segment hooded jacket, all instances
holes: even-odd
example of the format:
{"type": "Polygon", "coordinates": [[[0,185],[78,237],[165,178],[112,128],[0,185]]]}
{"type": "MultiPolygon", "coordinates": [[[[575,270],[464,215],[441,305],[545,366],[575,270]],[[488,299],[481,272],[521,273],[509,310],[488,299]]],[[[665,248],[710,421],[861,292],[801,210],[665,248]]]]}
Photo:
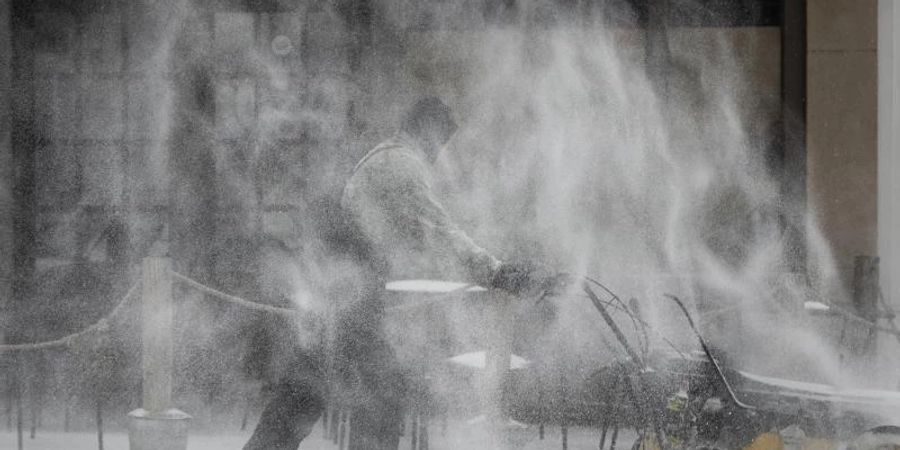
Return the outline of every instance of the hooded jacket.
{"type": "Polygon", "coordinates": [[[375,147],[356,166],[344,189],[341,204],[386,264],[388,279],[435,279],[471,282],[489,287],[500,265],[500,261],[478,245],[452,221],[432,191],[432,176],[426,153],[413,137],[400,133],[375,147]]]}

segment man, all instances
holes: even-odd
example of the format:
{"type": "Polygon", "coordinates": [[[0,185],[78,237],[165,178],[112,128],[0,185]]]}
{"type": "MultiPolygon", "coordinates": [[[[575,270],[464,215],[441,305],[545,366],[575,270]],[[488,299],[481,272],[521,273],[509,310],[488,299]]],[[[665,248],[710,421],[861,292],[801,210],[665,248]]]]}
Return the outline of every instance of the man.
{"type": "MultiPolygon", "coordinates": [[[[368,242],[373,255],[381,264],[381,285],[392,279],[439,279],[463,281],[520,294],[542,286],[525,266],[503,263],[477,244],[451,220],[432,190],[431,166],[458,128],[449,107],[437,98],[429,97],[417,102],[403,117],[397,134],[375,147],[356,166],[345,187],[341,204],[355,226],[368,242]]],[[[362,393],[356,396],[351,427],[350,450],[395,450],[398,445],[405,385],[394,355],[380,328],[383,306],[380,292],[373,292],[362,300],[342,327],[345,333],[339,351],[352,361],[355,376],[362,393]]]]}
{"type": "MultiPolygon", "coordinates": [[[[248,375],[264,380],[265,406],[251,437],[245,445],[243,450],[296,450],[302,441],[309,435],[325,408],[327,389],[327,378],[324,368],[324,356],[318,342],[322,322],[316,313],[298,308],[298,316],[294,318],[270,315],[250,315],[239,331],[241,339],[247,341],[243,364],[248,375]]],[[[298,252],[273,237],[264,237],[241,246],[236,240],[229,243],[243,256],[241,262],[246,271],[232,270],[228,272],[235,279],[236,286],[229,290],[241,292],[239,285],[265,304],[283,308],[293,308],[292,295],[298,291],[309,289],[304,283],[308,277],[301,276],[307,272],[300,262],[304,260],[298,252]]]]}
{"type": "Polygon", "coordinates": [[[457,129],[449,107],[436,97],[427,97],[417,102],[404,116],[398,133],[377,146],[359,161],[345,187],[341,204],[385,264],[385,275],[390,279],[447,279],[464,280],[488,287],[502,289],[517,294],[540,285],[529,276],[532,271],[526,265],[504,264],[469,238],[450,218],[433,193],[431,167],[457,129]]]}

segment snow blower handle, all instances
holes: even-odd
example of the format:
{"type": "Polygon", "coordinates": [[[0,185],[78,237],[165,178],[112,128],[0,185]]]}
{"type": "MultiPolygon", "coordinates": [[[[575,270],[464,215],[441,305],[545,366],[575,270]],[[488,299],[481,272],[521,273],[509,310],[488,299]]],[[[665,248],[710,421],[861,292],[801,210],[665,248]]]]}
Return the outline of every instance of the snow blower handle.
{"type": "Polygon", "coordinates": [[[732,401],[740,408],[753,411],[758,408],[744,403],[738,399],[731,385],[725,376],[723,371],[717,360],[713,356],[705,340],[700,333],[687,309],[679,298],[671,294],[666,293],[662,294],[676,303],[686,318],[690,327],[700,343],[703,351],[707,358],[713,366],[718,377],[725,387],[732,401]]]}

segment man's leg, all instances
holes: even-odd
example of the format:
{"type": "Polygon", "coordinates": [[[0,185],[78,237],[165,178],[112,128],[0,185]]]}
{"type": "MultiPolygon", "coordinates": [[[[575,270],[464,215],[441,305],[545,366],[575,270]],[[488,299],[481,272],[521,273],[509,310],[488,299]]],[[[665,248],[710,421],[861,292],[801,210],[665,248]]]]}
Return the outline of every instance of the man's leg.
{"type": "Polygon", "coordinates": [[[399,445],[401,425],[404,418],[403,396],[405,391],[402,386],[403,377],[398,374],[391,380],[377,380],[379,386],[374,388],[370,386],[365,389],[370,391],[367,401],[363,401],[353,407],[350,419],[350,432],[348,450],[397,450],[399,445]]]}
{"type": "Polygon", "coordinates": [[[351,404],[350,431],[348,450],[396,450],[399,445],[401,424],[404,416],[404,405],[406,392],[405,377],[400,369],[396,356],[382,329],[383,323],[377,300],[369,304],[359,305],[344,317],[339,332],[339,352],[347,370],[353,374],[354,384],[349,400],[351,404]]]}
{"type": "Polygon", "coordinates": [[[320,369],[309,355],[301,354],[278,382],[270,394],[271,398],[264,409],[259,422],[251,438],[245,446],[243,450],[296,450],[303,439],[308,436],[325,408],[324,393],[324,382],[320,369]]]}

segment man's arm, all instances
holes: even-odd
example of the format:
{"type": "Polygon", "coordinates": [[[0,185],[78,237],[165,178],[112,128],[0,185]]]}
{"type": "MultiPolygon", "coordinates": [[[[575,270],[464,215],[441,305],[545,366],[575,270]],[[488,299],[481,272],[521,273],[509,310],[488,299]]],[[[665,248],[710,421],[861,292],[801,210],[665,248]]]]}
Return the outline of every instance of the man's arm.
{"type": "Polygon", "coordinates": [[[420,227],[425,240],[438,255],[453,258],[467,268],[471,280],[484,287],[500,289],[516,295],[522,295],[535,290],[554,290],[568,281],[558,276],[548,277],[535,267],[529,264],[503,263],[477,244],[461,229],[453,222],[424,180],[413,178],[399,185],[399,197],[403,206],[409,208],[402,215],[420,227]]]}
{"type": "Polygon", "coordinates": [[[384,192],[388,197],[400,226],[410,227],[413,232],[420,235],[426,246],[434,251],[440,257],[447,257],[455,260],[465,267],[472,281],[489,288],[502,263],[487,251],[478,245],[461,229],[453,222],[433,193],[424,176],[413,161],[399,161],[390,192],[384,192]]]}

